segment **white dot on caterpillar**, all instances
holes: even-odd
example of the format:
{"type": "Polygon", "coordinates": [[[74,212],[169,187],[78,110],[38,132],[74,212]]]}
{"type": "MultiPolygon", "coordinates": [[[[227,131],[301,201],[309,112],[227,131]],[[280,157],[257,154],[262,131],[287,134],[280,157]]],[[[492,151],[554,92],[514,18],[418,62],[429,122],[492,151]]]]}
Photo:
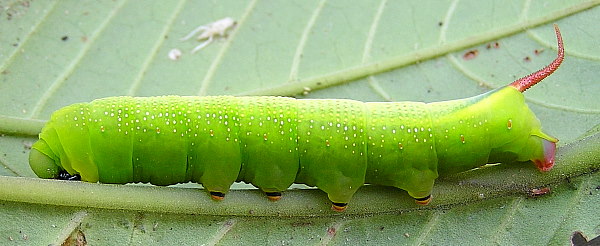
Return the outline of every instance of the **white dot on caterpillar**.
{"type": "Polygon", "coordinates": [[[267,141],[268,139],[266,132],[264,135],[263,133],[263,137],[264,141],[267,141]]]}
{"type": "MultiPolygon", "coordinates": [[[[330,145],[330,144],[329,140],[325,140],[326,146],[329,147],[330,145]]],[[[308,143],[308,140],[307,141],[308,143]]]]}
{"type": "Polygon", "coordinates": [[[464,144],[465,143],[465,139],[464,135],[461,134],[460,137],[461,142],[464,144]]]}

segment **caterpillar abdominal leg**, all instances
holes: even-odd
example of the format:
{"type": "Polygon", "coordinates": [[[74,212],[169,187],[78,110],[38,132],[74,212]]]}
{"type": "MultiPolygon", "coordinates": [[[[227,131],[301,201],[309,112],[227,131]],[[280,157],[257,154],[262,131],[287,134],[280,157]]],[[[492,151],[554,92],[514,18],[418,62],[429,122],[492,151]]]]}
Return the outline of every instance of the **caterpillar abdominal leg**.
{"type": "Polygon", "coordinates": [[[432,195],[428,195],[428,196],[420,198],[415,198],[415,202],[420,205],[426,205],[430,203],[432,199],[432,195]]]}
{"type": "Polygon", "coordinates": [[[347,207],[348,203],[338,203],[332,202],[332,210],[337,211],[335,212],[340,212],[344,211],[347,207]]]}
{"type": "Polygon", "coordinates": [[[273,201],[277,201],[281,199],[282,193],[280,192],[265,192],[266,195],[269,200],[273,201]]]}
{"type": "Polygon", "coordinates": [[[212,199],[218,201],[220,201],[224,199],[225,195],[225,194],[221,192],[217,192],[211,191],[210,194],[212,199]]]}

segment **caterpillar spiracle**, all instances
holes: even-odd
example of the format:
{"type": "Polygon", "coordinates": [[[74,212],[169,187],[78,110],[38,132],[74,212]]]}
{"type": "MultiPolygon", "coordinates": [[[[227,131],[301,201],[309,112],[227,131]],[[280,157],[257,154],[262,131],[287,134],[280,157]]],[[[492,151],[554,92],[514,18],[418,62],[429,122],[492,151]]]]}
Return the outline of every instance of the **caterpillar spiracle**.
{"type": "Polygon", "coordinates": [[[542,132],[540,122],[524,102],[523,92],[554,72],[563,61],[564,51],[560,31],[555,24],[558,47],[558,54],[554,61],[542,69],[495,90],[470,98],[432,103],[410,102],[362,102],[351,100],[296,99],[284,97],[181,96],[141,97],[112,97],[67,106],[54,112],[33,146],[29,158],[31,169],[41,178],[79,178],[83,181],[121,184],[133,182],[147,182],[157,185],[167,185],[192,181],[202,184],[215,200],[223,199],[233,182],[240,181],[250,183],[264,191],[269,199],[276,201],[293,182],[317,187],[327,193],[334,210],[343,211],[355,192],[364,184],[375,184],[396,187],[405,190],[420,204],[429,204],[435,179],[440,175],[464,171],[490,163],[513,161],[531,161],[542,171],[549,171],[553,166],[557,139],[542,132]]]}

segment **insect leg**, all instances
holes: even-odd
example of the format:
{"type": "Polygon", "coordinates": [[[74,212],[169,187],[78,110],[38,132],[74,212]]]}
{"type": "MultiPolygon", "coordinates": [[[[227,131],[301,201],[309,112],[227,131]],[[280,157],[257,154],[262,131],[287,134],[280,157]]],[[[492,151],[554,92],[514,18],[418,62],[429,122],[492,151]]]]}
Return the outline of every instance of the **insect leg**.
{"type": "Polygon", "coordinates": [[[192,51],[192,53],[194,53],[200,50],[212,42],[213,38],[213,36],[209,36],[209,37],[206,41],[195,47],[192,51]]]}
{"type": "MultiPolygon", "coordinates": [[[[339,193],[339,191],[334,190],[330,190],[331,193],[327,193],[329,198],[332,203],[331,209],[334,211],[338,212],[342,212],[347,208],[348,204],[348,203],[351,199],[355,191],[350,194],[346,193],[339,193]]],[[[323,190],[326,192],[328,191],[323,190]]]]}
{"type": "Polygon", "coordinates": [[[415,198],[415,202],[420,205],[426,205],[430,203],[432,199],[432,195],[430,195],[420,198],[415,198]]]}
{"type": "Polygon", "coordinates": [[[209,29],[208,28],[207,26],[200,26],[198,27],[191,32],[189,34],[179,40],[184,41],[190,39],[192,37],[197,33],[201,31],[205,31],[209,29]]]}
{"type": "Polygon", "coordinates": [[[282,193],[280,192],[265,192],[266,195],[269,200],[273,201],[277,201],[281,199],[282,193]]]}
{"type": "Polygon", "coordinates": [[[57,179],[61,180],[74,181],[81,181],[81,178],[79,174],[76,174],[72,175],[68,173],[68,172],[64,170],[60,170],[58,175],[57,179]]]}
{"type": "Polygon", "coordinates": [[[332,202],[332,208],[331,206],[332,210],[333,210],[337,212],[343,212],[347,207],[348,203],[340,203],[332,202]]]}
{"type": "Polygon", "coordinates": [[[415,199],[415,202],[420,205],[426,205],[430,203],[432,199],[431,193],[433,189],[434,182],[434,178],[428,177],[428,175],[422,175],[417,177],[413,177],[409,180],[411,180],[410,186],[406,187],[397,187],[407,191],[410,196],[415,199]]]}
{"type": "Polygon", "coordinates": [[[218,201],[220,201],[224,199],[225,195],[224,193],[220,192],[211,191],[210,194],[212,199],[218,201]]]}

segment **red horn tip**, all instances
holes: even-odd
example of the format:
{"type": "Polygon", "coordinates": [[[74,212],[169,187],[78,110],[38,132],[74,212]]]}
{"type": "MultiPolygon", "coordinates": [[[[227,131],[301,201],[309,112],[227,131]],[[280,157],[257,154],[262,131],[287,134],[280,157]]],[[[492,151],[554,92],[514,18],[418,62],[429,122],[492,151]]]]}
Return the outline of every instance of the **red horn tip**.
{"type": "Polygon", "coordinates": [[[558,69],[564,58],[564,50],[562,38],[560,31],[557,24],[554,24],[554,26],[557,38],[558,46],[558,54],[554,61],[545,67],[529,75],[519,79],[513,82],[509,85],[515,88],[521,92],[523,92],[538,83],[558,69]]]}

